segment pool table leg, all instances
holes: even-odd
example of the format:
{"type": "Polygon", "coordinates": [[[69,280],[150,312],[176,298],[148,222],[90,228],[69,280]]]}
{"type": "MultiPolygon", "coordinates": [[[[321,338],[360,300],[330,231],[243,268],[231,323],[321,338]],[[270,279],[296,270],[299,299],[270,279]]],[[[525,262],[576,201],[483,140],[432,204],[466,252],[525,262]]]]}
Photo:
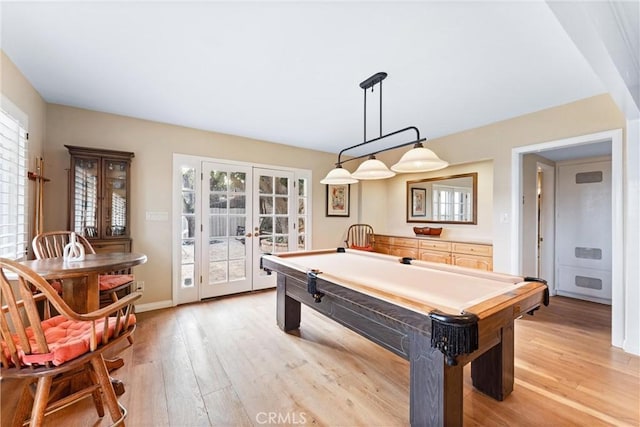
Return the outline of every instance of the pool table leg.
{"type": "Polygon", "coordinates": [[[410,353],[409,357],[410,365],[410,423],[412,427],[431,426],[463,426],[463,365],[448,366],[445,362],[443,353],[431,347],[430,337],[414,332],[411,336],[410,353]]]}
{"type": "Polygon", "coordinates": [[[501,338],[499,343],[471,362],[471,371],[472,381],[475,388],[499,401],[503,400],[513,391],[514,377],[514,329],[513,320],[500,330],[501,338]]]}
{"type": "Polygon", "coordinates": [[[277,301],[277,323],[280,329],[284,331],[288,331],[298,329],[300,325],[301,315],[301,303],[298,301],[286,295],[286,276],[282,274],[278,274],[277,279],[277,293],[276,297],[277,301]]]}

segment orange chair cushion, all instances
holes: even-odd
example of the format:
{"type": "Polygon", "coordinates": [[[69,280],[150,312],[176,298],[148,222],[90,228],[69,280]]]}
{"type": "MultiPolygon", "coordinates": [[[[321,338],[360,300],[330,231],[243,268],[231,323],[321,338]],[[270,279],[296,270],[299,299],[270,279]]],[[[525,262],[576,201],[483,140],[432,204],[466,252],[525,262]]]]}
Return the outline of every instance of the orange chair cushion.
{"type": "Polygon", "coordinates": [[[133,281],[133,275],[99,275],[99,287],[100,291],[106,291],[111,290],[125,284],[133,281]]]}
{"type": "MultiPolygon", "coordinates": [[[[22,349],[17,335],[13,334],[13,340],[18,350],[21,365],[43,364],[48,361],[57,366],[78,357],[90,351],[91,327],[91,322],[70,320],[63,316],[59,315],[41,322],[46,341],[49,348],[49,353],[38,353],[38,347],[31,327],[25,328],[33,354],[26,355],[22,349]]],[[[96,334],[98,343],[102,340],[104,319],[96,321],[96,334]]],[[[116,318],[109,317],[107,336],[112,338],[116,323],[116,318]]],[[[4,341],[2,341],[2,350],[10,361],[10,353],[4,341]]],[[[137,319],[132,314],[129,318],[129,326],[135,325],[137,319]]]]}

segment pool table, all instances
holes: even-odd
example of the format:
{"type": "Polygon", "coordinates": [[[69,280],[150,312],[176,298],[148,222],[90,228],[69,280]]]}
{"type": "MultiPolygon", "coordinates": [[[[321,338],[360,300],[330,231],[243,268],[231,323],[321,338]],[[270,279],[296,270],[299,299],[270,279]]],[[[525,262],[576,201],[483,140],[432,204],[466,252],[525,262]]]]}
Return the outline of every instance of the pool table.
{"type": "Polygon", "coordinates": [[[277,272],[277,324],[284,332],[300,328],[301,302],[409,361],[410,365],[410,421],[412,426],[461,426],[463,418],[463,366],[470,362],[472,381],[476,389],[500,401],[512,392],[514,380],[514,320],[527,313],[531,314],[550,299],[544,280],[514,276],[361,251],[339,248],[336,249],[283,253],[263,256],[261,260],[263,270],[277,272]]]}

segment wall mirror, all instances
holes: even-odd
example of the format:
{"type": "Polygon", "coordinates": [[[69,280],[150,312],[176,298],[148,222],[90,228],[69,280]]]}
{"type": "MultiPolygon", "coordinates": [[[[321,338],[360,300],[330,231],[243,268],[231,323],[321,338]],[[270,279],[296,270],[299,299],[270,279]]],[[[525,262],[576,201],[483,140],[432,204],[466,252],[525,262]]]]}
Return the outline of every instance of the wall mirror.
{"type": "Polygon", "coordinates": [[[477,224],[477,172],[457,175],[407,181],[406,191],[407,203],[407,223],[418,223],[422,222],[456,224],[477,224]]]}

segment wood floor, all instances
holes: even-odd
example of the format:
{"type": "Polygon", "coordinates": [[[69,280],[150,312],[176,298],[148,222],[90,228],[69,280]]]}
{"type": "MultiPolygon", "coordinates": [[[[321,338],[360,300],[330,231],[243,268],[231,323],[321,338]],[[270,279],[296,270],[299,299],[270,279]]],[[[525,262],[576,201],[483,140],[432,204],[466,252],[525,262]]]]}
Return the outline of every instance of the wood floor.
{"type": "MultiPolygon", "coordinates": [[[[275,291],[266,291],[140,314],[135,344],[124,352],[125,366],[112,374],[125,382],[127,390],[119,399],[128,410],[127,425],[132,426],[248,426],[275,425],[360,426],[408,426],[408,362],[303,306],[300,334],[285,334],[277,328],[275,320],[275,291]]],[[[638,426],[640,422],[639,359],[610,346],[610,307],[554,296],[550,306],[516,321],[515,378],[514,392],[503,402],[497,402],[472,389],[468,365],[465,373],[464,426],[586,426],[619,425],[638,426]]],[[[50,416],[47,425],[64,426],[105,426],[111,424],[108,415],[99,420],[90,399],[50,416]]],[[[19,386],[17,382],[4,380],[1,385],[2,426],[9,425],[19,386]]]]}

